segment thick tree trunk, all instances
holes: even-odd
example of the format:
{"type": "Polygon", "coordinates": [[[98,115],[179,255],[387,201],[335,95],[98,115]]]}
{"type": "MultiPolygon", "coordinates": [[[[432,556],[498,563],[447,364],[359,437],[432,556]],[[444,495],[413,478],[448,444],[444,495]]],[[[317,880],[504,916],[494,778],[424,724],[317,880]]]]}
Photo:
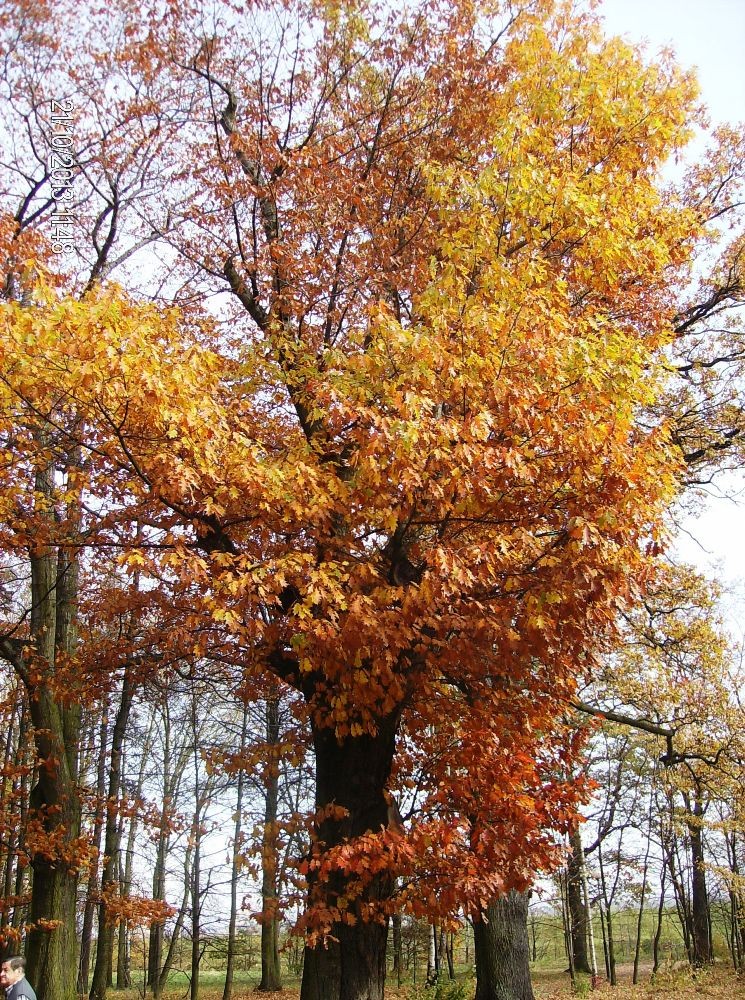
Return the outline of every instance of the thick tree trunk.
{"type": "MultiPolygon", "coordinates": [[[[396,711],[381,721],[376,736],[367,734],[338,741],[332,730],[314,727],[313,738],[316,761],[316,806],[319,811],[335,804],[347,811],[343,818],[325,816],[319,824],[311,851],[317,853],[386,826],[388,819],[388,804],[385,793],[393,758],[399,715],[396,711]]],[[[395,883],[388,875],[379,875],[366,883],[347,911],[354,923],[335,923],[330,933],[339,943],[306,948],[300,1000],[383,1000],[386,964],[387,920],[371,921],[362,916],[363,907],[390,898],[395,883]]],[[[327,884],[320,884],[312,869],[309,875],[309,905],[336,905],[354,877],[337,873],[327,884]]]]}
{"type": "Polygon", "coordinates": [[[573,827],[570,836],[570,854],[567,867],[567,899],[570,927],[572,955],[574,971],[589,974],[591,970],[587,947],[587,925],[586,912],[583,898],[582,875],[584,864],[584,852],[579,827],[573,827]]]}
{"type": "Polygon", "coordinates": [[[709,902],[706,883],[702,820],[704,809],[701,801],[698,797],[694,802],[693,811],[694,820],[688,827],[692,869],[691,878],[692,951],[693,966],[699,967],[709,964],[713,959],[711,947],[709,902]]]}
{"type": "Polygon", "coordinates": [[[277,825],[279,794],[279,766],[278,755],[280,723],[279,718],[280,700],[276,697],[266,701],[266,731],[267,757],[270,762],[266,775],[264,823],[262,845],[262,908],[261,931],[261,980],[257,988],[261,991],[277,991],[282,989],[279,955],[279,923],[277,910],[278,896],[277,873],[278,864],[277,825]]]}
{"type": "MultiPolygon", "coordinates": [[[[76,841],[80,834],[81,814],[78,785],[78,751],[80,735],[81,710],[74,697],[74,679],[68,664],[77,647],[76,617],[78,582],[77,556],[73,550],[55,552],[49,548],[31,551],[31,633],[34,643],[33,671],[23,664],[20,672],[28,688],[30,717],[33,725],[35,749],[38,760],[36,782],[30,795],[29,822],[38,827],[38,834],[30,834],[33,880],[27,952],[29,980],[35,984],[38,1000],[75,1000],[77,972],[76,908],[78,879],[76,841]],[[69,698],[59,699],[58,688],[64,684],[69,698]]],[[[53,494],[54,472],[50,467],[37,473],[36,488],[39,495],[50,498],[53,494]]]]}
{"type": "Polygon", "coordinates": [[[476,989],[475,1000],[534,1000],[529,969],[530,954],[528,934],[528,893],[512,892],[492,902],[480,919],[474,919],[474,945],[476,969],[476,989]]]}
{"type": "MultiPolygon", "coordinates": [[[[76,997],[77,955],[76,925],[77,877],[76,858],[41,846],[32,853],[33,886],[29,918],[32,928],[29,932],[27,950],[29,977],[35,984],[38,1000],[72,1000],[76,997]]],[[[80,807],[77,790],[76,743],[66,743],[65,735],[79,720],[78,713],[57,704],[47,689],[36,689],[30,705],[37,753],[41,762],[30,800],[30,819],[40,824],[44,836],[56,844],[61,837],[63,844],[69,844],[80,834],[80,807]],[[74,719],[65,718],[69,713],[74,719]]]]}

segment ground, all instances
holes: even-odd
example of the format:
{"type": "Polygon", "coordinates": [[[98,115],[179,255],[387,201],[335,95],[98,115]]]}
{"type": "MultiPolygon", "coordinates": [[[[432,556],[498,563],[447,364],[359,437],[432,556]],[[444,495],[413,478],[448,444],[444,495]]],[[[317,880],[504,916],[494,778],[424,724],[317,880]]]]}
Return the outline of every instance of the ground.
{"type": "MultiPolygon", "coordinates": [[[[734,974],[731,968],[717,967],[694,974],[684,969],[665,969],[658,974],[654,983],[650,983],[649,970],[645,968],[642,982],[634,987],[631,982],[632,967],[623,965],[618,970],[619,985],[614,989],[604,981],[592,992],[588,981],[580,981],[573,993],[568,974],[560,970],[535,972],[533,979],[536,1000],[556,1000],[573,996],[592,996],[602,1000],[644,1000],[667,997],[677,1000],[691,1000],[695,997],[709,997],[718,1000],[734,1000],[739,997],[745,998],[745,981],[734,974]]],[[[458,984],[445,983],[437,992],[414,987],[388,988],[386,992],[388,1000],[471,1000],[473,993],[472,979],[458,984]]],[[[222,980],[217,973],[209,973],[204,976],[200,991],[200,1000],[222,1000],[222,980]]],[[[163,1000],[186,1000],[189,995],[189,984],[185,976],[180,983],[163,994],[163,1000]]],[[[252,983],[236,983],[232,1000],[243,1000],[256,996],[252,983]]],[[[141,991],[135,988],[125,991],[111,991],[111,1000],[134,1000],[142,997],[141,991]]],[[[295,987],[270,995],[271,1000],[298,1000],[299,990],[295,987]]]]}

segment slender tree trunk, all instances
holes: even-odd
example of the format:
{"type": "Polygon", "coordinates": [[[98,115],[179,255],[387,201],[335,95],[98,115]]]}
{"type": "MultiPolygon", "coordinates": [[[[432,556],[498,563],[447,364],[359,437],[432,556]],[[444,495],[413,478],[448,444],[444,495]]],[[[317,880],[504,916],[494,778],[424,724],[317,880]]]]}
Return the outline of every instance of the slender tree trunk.
{"type": "MultiPolygon", "coordinates": [[[[129,940],[128,920],[124,917],[120,917],[117,928],[116,949],[117,958],[116,967],[116,987],[118,991],[131,987],[129,940]]],[[[131,883],[127,881],[126,866],[126,861],[123,865],[120,857],[119,871],[120,892],[124,903],[129,897],[129,887],[131,883]]],[[[120,841],[123,837],[124,827],[124,820],[122,816],[120,841]]]]}
{"type": "Polygon", "coordinates": [[[568,899],[568,887],[569,875],[567,869],[564,873],[560,874],[559,879],[561,894],[561,912],[565,946],[571,983],[574,985],[575,981],[575,971],[573,945],[571,931],[571,917],[569,912],[568,899]]]}
{"type": "MultiPolygon", "coordinates": [[[[174,762],[172,747],[172,731],[167,699],[163,705],[163,787],[157,847],[152,879],[152,900],[157,901],[164,901],[166,888],[166,861],[170,844],[170,823],[173,793],[178,779],[174,777],[183,764],[174,762]]],[[[150,988],[154,997],[159,997],[162,987],[163,922],[156,921],[150,924],[147,973],[147,984],[150,988]]]]}
{"type": "Polygon", "coordinates": [[[428,944],[427,959],[426,986],[433,986],[437,983],[438,975],[438,962],[436,940],[436,925],[428,925],[428,944]]]}
{"type": "Polygon", "coordinates": [[[113,732],[106,817],[104,856],[98,922],[98,939],[90,1000],[105,1000],[107,987],[112,979],[114,938],[117,920],[109,911],[108,897],[116,888],[119,863],[119,823],[117,806],[120,790],[124,740],[134,693],[131,670],[128,665],[123,674],[121,697],[113,732]]]}
{"type": "Polygon", "coordinates": [[[108,708],[103,705],[99,731],[99,747],[96,789],[96,810],[94,822],[92,845],[95,851],[95,860],[90,867],[81,935],[81,945],[78,978],[78,993],[84,993],[88,991],[93,932],[99,886],[99,864],[104,823],[106,783],[106,765],[108,754],[108,708]]]}
{"type": "Polygon", "coordinates": [[[402,947],[402,920],[400,912],[396,912],[392,918],[393,961],[393,971],[396,977],[397,986],[401,987],[403,958],[402,947]]]}
{"type": "MultiPolygon", "coordinates": [[[[10,926],[19,932],[25,921],[27,916],[25,903],[20,902],[26,893],[29,869],[19,856],[16,860],[15,882],[13,894],[17,902],[14,906],[10,926]]],[[[30,794],[30,779],[28,773],[24,773],[21,778],[19,790],[20,806],[18,826],[19,834],[19,846],[23,845],[27,824],[30,794]]],[[[21,719],[21,731],[19,735],[19,745],[25,740],[29,719],[25,706],[21,719]]]]}
{"type": "MultiPolygon", "coordinates": [[[[178,945],[188,909],[192,876],[191,868],[192,864],[193,844],[188,845],[184,859],[184,886],[182,900],[171,935],[167,952],[158,976],[157,990],[158,994],[162,993],[167,983],[170,972],[175,960],[178,945]]],[[[153,993],[157,992],[153,986],[153,993]]]]}
{"type": "Polygon", "coordinates": [[[530,919],[529,923],[531,935],[531,960],[534,964],[537,960],[537,928],[535,914],[530,919]]]}
{"type": "Polygon", "coordinates": [[[279,794],[279,764],[280,700],[278,696],[266,701],[266,737],[268,766],[265,775],[265,807],[262,843],[262,907],[261,930],[261,980],[257,988],[261,991],[277,991],[282,989],[279,955],[279,929],[277,872],[278,868],[277,825],[279,794]]]}
{"type": "MultiPolygon", "coordinates": [[[[131,985],[129,925],[127,919],[121,919],[119,927],[117,970],[117,988],[126,988],[131,985]]],[[[129,821],[123,876],[121,880],[121,893],[125,899],[129,897],[131,892],[133,865],[138,823],[137,811],[133,811],[129,821]]],[[[152,737],[155,721],[154,711],[150,716],[147,732],[142,750],[136,786],[134,790],[133,798],[136,803],[141,800],[146,768],[149,762],[152,745],[152,737]]]]}
{"type": "Polygon", "coordinates": [[[682,931],[686,953],[690,962],[693,963],[692,926],[692,916],[690,910],[689,903],[682,880],[676,866],[675,853],[676,855],[675,844],[676,840],[673,834],[673,839],[669,846],[667,854],[667,864],[674,892],[674,897],[682,931]]]}
{"type": "MultiPolygon", "coordinates": [[[[584,851],[581,852],[581,875],[583,899],[588,933],[589,956],[593,989],[597,979],[597,965],[593,922],[585,856],[584,851]]],[[[602,848],[599,843],[598,852],[600,862],[601,878],[603,878],[603,892],[605,895],[605,887],[602,862],[602,848]]],[[[610,901],[608,908],[610,912],[610,901]]]]}
{"type": "Polygon", "coordinates": [[[579,826],[574,826],[570,834],[570,855],[568,860],[566,890],[574,971],[589,974],[591,973],[587,947],[587,918],[583,899],[582,876],[584,865],[584,853],[579,826]]]}
{"type": "Polygon", "coordinates": [[[202,835],[201,816],[201,803],[198,795],[197,798],[193,830],[194,858],[191,875],[191,941],[190,1000],[198,1000],[199,995],[200,963],[201,956],[200,943],[201,928],[200,924],[201,912],[201,839],[202,835]]]}
{"type": "MultiPolygon", "coordinates": [[[[25,772],[20,765],[25,764],[23,750],[27,725],[26,707],[22,687],[17,686],[12,695],[14,702],[10,708],[6,724],[7,728],[3,774],[2,802],[6,811],[5,820],[7,832],[7,843],[3,868],[3,899],[9,902],[14,893],[14,887],[18,882],[18,876],[22,869],[18,850],[23,829],[23,792],[25,772]]],[[[0,941],[5,942],[0,948],[2,960],[13,954],[12,936],[7,935],[7,930],[11,925],[11,907],[6,904],[0,917],[0,941]]],[[[16,901],[13,906],[13,917],[19,907],[16,901]]]]}
{"type": "Polygon", "coordinates": [[[656,924],[653,942],[653,967],[652,971],[653,977],[658,972],[660,965],[660,947],[664,914],[666,883],[666,868],[663,860],[661,867],[660,880],[660,894],[658,903],[656,924]]]}
{"type": "Polygon", "coordinates": [[[608,964],[610,984],[613,986],[617,985],[617,979],[612,910],[612,900],[607,891],[605,873],[605,869],[602,856],[602,848],[599,846],[598,851],[599,867],[603,899],[605,903],[605,917],[606,923],[608,964]]]}
{"type": "Polygon", "coordinates": [[[611,906],[605,906],[605,914],[607,934],[608,952],[608,963],[610,974],[610,982],[611,986],[617,986],[617,976],[614,933],[612,911],[611,906]]]}
{"type": "Polygon", "coordinates": [[[611,977],[611,971],[607,937],[605,916],[603,907],[601,905],[600,910],[600,922],[605,970],[606,978],[610,982],[611,977]]]}
{"type": "MultiPolygon", "coordinates": [[[[234,828],[230,890],[230,915],[229,919],[223,1000],[230,1000],[234,975],[238,905],[238,883],[241,855],[242,820],[245,774],[242,764],[237,776],[236,804],[234,828]]],[[[244,702],[242,713],[240,745],[241,754],[245,753],[248,723],[248,704],[244,702]]]]}
{"type": "Polygon", "coordinates": [[[644,910],[647,885],[652,835],[652,818],[654,802],[654,781],[653,781],[649,799],[648,812],[648,822],[647,837],[642,875],[642,882],[637,920],[632,981],[634,985],[638,984],[644,910]]]}
{"type": "Polygon", "coordinates": [[[732,940],[731,949],[733,960],[733,966],[739,973],[745,966],[745,915],[743,911],[742,893],[739,889],[740,879],[740,872],[737,851],[737,836],[733,830],[726,838],[727,850],[730,870],[734,878],[730,893],[730,903],[732,927],[732,940]]]}
{"type": "MultiPolygon", "coordinates": [[[[396,711],[380,722],[377,734],[349,737],[339,743],[332,730],[314,727],[313,738],[316,761],[316,808],[320,811],[332,806],[342,807],[347,813],[343,818],[321,814],[311,852],[322,853],[322,845],[333,847],[385,826],[388,821],[388,804],[385,793],[392,763],[400,712],[396,711]]],[[[351,904],[349,911],[355,923],[336,923],[331,930],[339,945],[306,947],[301,994],[301,1000],[383,1000],[386,964],[387,921],[370,921],[363,918],[363,907],[391,898],[394,882],[388,874],[380,874],[368,881],[351,904]]],[[[353,877],[337,873],[328,884],[320,884],[312,870],[309,877],[309,906],[317,903],[335,905],[340,896],[344,896],[353,877]]]]}
{"type": "Polygon", "coordinates": [[[476,968],[476,985],[475,1000],[534,1000],[530,977],[528,926],[528,894],[513,891],[491,903],[480,919],[474,920],[474,945],[476,968]]]}

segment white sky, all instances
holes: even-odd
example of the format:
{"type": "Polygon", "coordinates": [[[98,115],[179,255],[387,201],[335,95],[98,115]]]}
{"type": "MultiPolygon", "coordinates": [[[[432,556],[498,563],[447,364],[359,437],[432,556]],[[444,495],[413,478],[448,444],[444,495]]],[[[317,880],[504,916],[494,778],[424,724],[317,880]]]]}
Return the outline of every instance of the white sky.
{"type": "MultiPolygon", "coordinates": [[[[682,66],[697,69],[702,99],[708,106],[712,122],[745,122],[745,0],[601,0],[599,10],[605,21],[608,33],[624,35],[630,42],[647,42],[651,55],[666,47],[672,48],[682,66]]],[[[733,631],[741,637],[745,626],[745,481],[744,474],[738,477],[728,476],[721,484],[727,491],[741,499],[712,498],[698,518],[687,520],[677,549],[682,557],[717,575],[733,591],[730,608],[733,631]]]]}
{"type": "Polygon", "coordinates": [[[745,0],[601,0],[599,7],[609,33],[624,35],[631,41],[647,41],[653,54],[666,46],[672,48],[685,68],[696,67],[704,98],[715,120],[736,122],[745,120],[745,0]]]}

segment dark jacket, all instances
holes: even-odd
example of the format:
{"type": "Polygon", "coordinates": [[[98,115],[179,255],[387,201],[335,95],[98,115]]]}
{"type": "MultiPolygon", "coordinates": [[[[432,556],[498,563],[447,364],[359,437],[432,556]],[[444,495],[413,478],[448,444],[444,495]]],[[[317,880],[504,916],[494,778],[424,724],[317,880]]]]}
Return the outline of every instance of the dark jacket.
{"type": "Polygon", "coordinates": [[[6,991],[6,1000],[37,1000],[35,992],[24,975],[17,983],[16,983],[6,991]]]}

